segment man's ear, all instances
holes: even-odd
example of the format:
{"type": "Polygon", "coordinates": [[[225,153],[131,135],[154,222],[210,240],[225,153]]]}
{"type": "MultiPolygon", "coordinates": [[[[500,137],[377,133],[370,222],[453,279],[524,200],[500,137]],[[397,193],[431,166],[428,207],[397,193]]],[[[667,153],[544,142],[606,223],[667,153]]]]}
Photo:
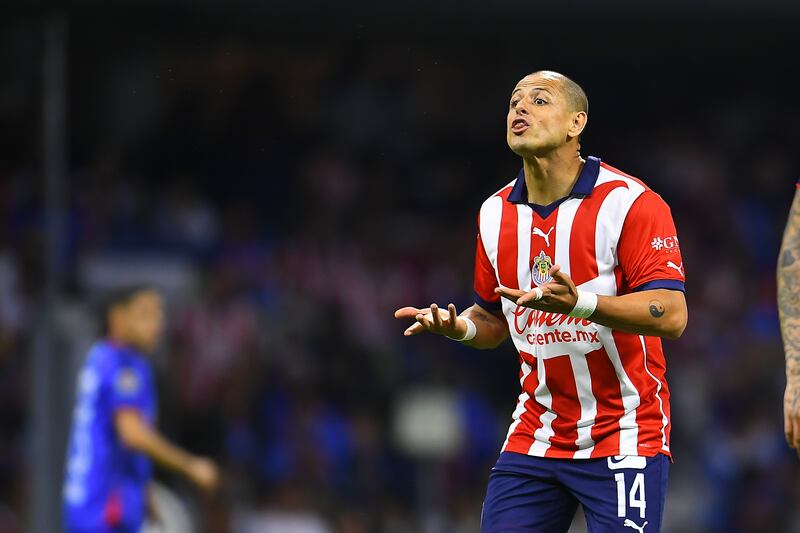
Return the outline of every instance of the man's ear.
{"type": "Polygon", "coordinates": [[[572,138],[579,137],[585,128],[588,121],[588,114],[584,111],[579,111],[573,115],[572,120],[568,134],[572,138]]]}

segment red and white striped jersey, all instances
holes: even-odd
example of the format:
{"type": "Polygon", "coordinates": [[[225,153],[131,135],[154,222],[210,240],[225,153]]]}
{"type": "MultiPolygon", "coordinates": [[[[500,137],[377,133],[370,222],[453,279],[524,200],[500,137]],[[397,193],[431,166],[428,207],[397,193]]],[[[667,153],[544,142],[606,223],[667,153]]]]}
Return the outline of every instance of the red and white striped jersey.
{"type": "Polygon", "coordinates": [[[678,239],[669,208],[661,198],[640,181],[589,156],[569,196],[548,206],[528,204],[524,173],[484,202],[480,210],[474,284],[476,304],[491,311],[502,311],[507,320],[512,341],[519,352],[521,391],[503,451],[558,458],[590,458],[623,455],[653,456],[659,453],[669,454],[670,409],[661,339],[622,332],[581,319],[519,307],[494,293],[498,284],[527,291],[549,281],[549,266],[558,264],[572,279],[578,288],[603,295],[621,295],[635,291],[664,288],[683,291],[685,278],[678,239]]]}

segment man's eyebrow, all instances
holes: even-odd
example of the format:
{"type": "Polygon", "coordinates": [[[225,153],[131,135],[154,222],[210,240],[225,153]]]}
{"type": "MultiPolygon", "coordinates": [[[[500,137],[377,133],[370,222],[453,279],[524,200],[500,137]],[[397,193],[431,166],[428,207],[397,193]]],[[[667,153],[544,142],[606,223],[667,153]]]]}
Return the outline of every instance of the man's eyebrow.
{"type": "MultiPolygon", "coordinates": [[[[549,93],[551,95],[553,95],[552,91],[545,87],[532,87],[528,90],[535,91],[541,91],[549,93]]],[[[521,91],[524,89],[522,88],[516,88],[511,94],[512,98],[516,92],[521,91]]]]}

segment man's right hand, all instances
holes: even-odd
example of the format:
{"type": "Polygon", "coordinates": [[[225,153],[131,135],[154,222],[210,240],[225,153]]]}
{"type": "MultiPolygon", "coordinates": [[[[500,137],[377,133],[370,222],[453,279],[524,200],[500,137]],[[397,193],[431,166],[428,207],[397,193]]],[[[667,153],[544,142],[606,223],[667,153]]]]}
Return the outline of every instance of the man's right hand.
{"type": "Polygon", "coordinates": [[[208,459],[200,457],[192,458],[187,470],[187,476],[200,488],[207,491],[211,491],[215,490],[219,482],[219,472],[214,462],[208,459]]]}
{"type": "Polygon", "coordinates": [[[455,339],[460,339],[465,336],[467,329],[466,323],[463,319],[459,320],[455,305],[450,303],[446,311],[441,309],[435,304],[431,304],[430,308],[421,309],[413,307],[404,307],[395,311],[394,318],[401,319],[412,319],[417,321],[403,332],[405,336],[411,336],[426,331],[446,336],[455,339]]]}

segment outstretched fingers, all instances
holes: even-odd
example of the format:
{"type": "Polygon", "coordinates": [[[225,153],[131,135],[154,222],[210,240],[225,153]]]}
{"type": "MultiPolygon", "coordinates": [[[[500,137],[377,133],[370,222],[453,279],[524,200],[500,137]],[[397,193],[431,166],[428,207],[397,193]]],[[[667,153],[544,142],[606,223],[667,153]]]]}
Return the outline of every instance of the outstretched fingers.
{"type": "Polygon", "coordinates": [[[421,324],[417,322],[414,323],[404,331],[404,336],[412,336],[421,333],[425,331],[425,327],[421,324]]]}
{"type": "Polygon", "coordinates": [[[452,303],[448,304],[449,319],[451,327],[455,328],[457,321],[457,313],[456,306],[452,303]]]}
{"type": "Polygon", "coordinates": [[[414,319],[418,314],[422,312],[422,310],[415,307],[406,306],[395,311],[394,317],[398,319],[414,319]]]}
{"type": "Polygon", "coordinates": [[[424,312],[420,312],[415,316],[415,320],[426,329],[428,329],[433,325],[431,318],[424,312]]]}
{"type": "Polygon", "coordinates": [[[437,306],[434,302],[429,308],[404,307],[396,310],[394,314],[395,318],[402,319],[412,319],[416,322],[403,331],[405,336],[411,336],[429,330],[437,333],[444,334],[455,328],[457,321],[457,311],[454,304],[449,304],[446,313],[437,306]]]}
{"type": "Polygon", "coordinates": [[[435,328],[440,329],[442,328],[442,322],[438,306],[437,304],[433,303],[430,307],[431,315],[433,324],[435,328]]]}
{"type": "Polygon", "coordinates": [[[495,288],[494,292],[516,303],[518,299],[524,295],[525,291],[518,289],[514,289],[506,287],[501,285],[495,288]]]}
{"type": "Polygon", "coordinates": [[[427,309],[421,309],[410,306],[397,309],[394,314],[395,318],[400,319],[412,319],[417,321],[405,330],[404,331],[404,336],[410,336],[415,335],[424,331],[429,328],[426,318],[427,309]]]}
{"type": "Polygon", "coordinates": [[[560,285],[564,285],[568,286],[571,285],[571,280],[569,276],[563,271],[559,265],[554,265],[551,269],[550,273],[554,281],[560,285]]]}

